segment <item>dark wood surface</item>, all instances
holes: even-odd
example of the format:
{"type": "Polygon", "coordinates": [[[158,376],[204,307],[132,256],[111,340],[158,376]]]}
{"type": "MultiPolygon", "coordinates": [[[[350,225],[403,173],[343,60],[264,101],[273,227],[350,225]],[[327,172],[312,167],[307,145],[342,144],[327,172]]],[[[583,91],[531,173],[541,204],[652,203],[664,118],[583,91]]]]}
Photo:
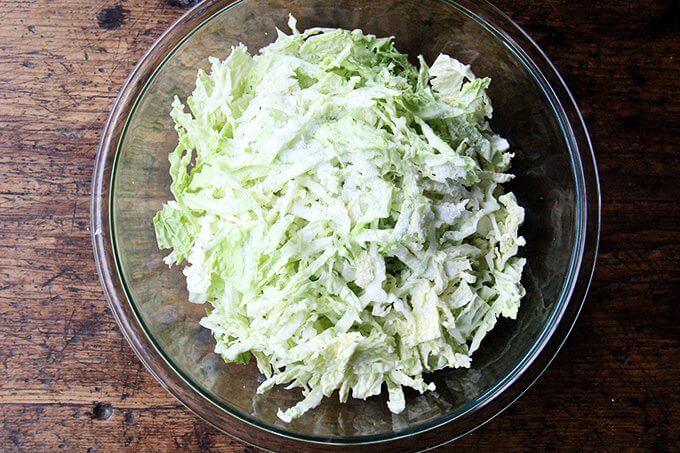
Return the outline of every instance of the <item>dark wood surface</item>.
{"type": "MultiPolygon", "coordinates": [[[[160,387],[138,361],[119,332],[100,289],[93,261],[88,228],[90,178],[99,135],[114,97],[127,74],[149,45],[184,11],[179,0],[5,0],[0,3],[0,423],[0,450],[51,451],[172,450],[176,449],[242,451],[251,449],[199,421],[160,387]]],[[[603,227],[599,263],[590,296],[571,336],[547,373],[510,409],[453,446],[484,450],[517,449],[679,450],[680,402],[679,332],[680,312],[680,147],[680,18],[676,1],[516,1],[504,0],[495,2],[534,37],[552,59],[574,92],[589,126],[599,162],[603,200],[603,227]]]]}

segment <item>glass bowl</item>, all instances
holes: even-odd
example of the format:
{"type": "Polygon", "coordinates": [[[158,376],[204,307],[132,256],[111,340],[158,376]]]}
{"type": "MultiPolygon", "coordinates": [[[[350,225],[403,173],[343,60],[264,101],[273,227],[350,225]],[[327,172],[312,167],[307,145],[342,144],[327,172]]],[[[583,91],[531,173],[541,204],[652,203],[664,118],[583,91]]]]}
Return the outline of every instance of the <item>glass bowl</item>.
{"type": "Polygon", "coordinates": [[[104,130],[94,172],[92,202],[92,238],[100,278],[112,310],[125,337],[154,377],[186,406],[214,426],[248,443],[273,450],[313,443],[316,449],[350,448],[377,442],[398,450],[413,450],[434,446],[462,436],[495,416],[523,393],[550,363],[571,329],[584,300],[594,268],[599,232],[599,189],[595,163],[586,128],[573,99],[558,73],[534,42],[506,16],[484,1],[402,0],[376,2],[320,0],[206,1],[188,12],[168,30],[144,56],[123,87],[104,130]],[[177,139],[169,113],[173,94],[185,99],[193,89],[198,68],[208,68],[208,56],[227,57],[231,46],[243,42],[254,52],[274,40],[276,27],[285,29],[289,11],[298,19],[298,27],[325,26],[359,29],[381,36],[395,36],[398,48],[414,59],[421,53],[430,64],[441,51],[472,65],[474,73],[493,78],[489,93],[494,107],[493,129],[509,140],[516,155],[512,171],[518,176],[509,186],[526,210],[526,221],[521,230],[528,243],[521,253],[528,259],[523,281],[527,289],[517,321],[501,321],[475,353],[471,369],[445,370],[430,375],[438,390],[422,395],[407,392],[407,409],[398,416],[389,412],[382,396],[339,404],[336,398],[326,398],[321,406],[287,425],[276,417],[277,407],[288,407],[301,398],[299,392],[277,388],[260,396],[254,391],[262,379],[254,365],[226,365],[213,351],[213,338],[198,323],[205,308],[188,302],[182,270],[163,265],[164,252],[157,250],[151,218],[170,197],[167,154],[174,148],[177,139]]]}

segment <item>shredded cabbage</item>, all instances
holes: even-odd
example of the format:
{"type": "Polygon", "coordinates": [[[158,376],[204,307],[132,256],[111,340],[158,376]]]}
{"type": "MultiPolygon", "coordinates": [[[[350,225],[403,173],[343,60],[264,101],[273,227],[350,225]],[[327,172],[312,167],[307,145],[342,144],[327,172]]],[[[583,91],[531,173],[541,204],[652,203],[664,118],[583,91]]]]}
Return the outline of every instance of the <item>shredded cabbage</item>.
{"type": "Polygon", "coordinates": [[[525,260],[516,256],[525,239],[517,234],[525,214],[512,193],[504,193],[500,184],[511,180],[509,143],[491,131],[487,120],[493,113],[486,91],[491,79],[475,77],[469,67],[443,54],[429,68],[421,56],[418,70],[395,47],[391,38],[379,38],[354,30],[314,28],[299,33],[291,16],[291,35],[279,31],[277,40],[252,57],[243,45],[235,46],[226,60],[210,59],[211,72],[198,71],[196,87],[185,106],[175,97],[171,113],[180,141],[169,158],[173,197],[153,219],[159,248],[172,250],[165,263],[183,265],[190,302],[211,304],[200,324],[213,332],[217,352],[226,362],[247,363],[253,357],[265,379],[257,390],[264,393],[276,385],[301,388],[305,399],[278,414],[286,423],[302,415],[337,390],[340,401],[377,395],[386,383],[390,410],[397,414],[405,409],[404,386],[423,392],[436,389],[422,374],[448,367],[470,367],[472,354],[500,316],[515,319],[524,290],[520,281],[525,260]]]}

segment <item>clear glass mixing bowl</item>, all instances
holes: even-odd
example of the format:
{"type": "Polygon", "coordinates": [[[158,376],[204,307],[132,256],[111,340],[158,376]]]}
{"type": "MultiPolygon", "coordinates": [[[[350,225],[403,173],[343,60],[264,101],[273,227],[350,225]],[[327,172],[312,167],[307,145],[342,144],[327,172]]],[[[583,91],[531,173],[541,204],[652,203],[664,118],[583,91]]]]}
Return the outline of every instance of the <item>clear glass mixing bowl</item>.
{"type": "Polygon", "coordinates": [[[160,383],[195,413],[228,434],[264,448],[277,449],[312,442],[316,449],[346,448],[381,442],[396,450],[424,449],[459,437],[492,418],[525,391],[548,365],[571,329],[585,297],[594,266],[599,230],[599,192],[596,168],[585,125],[566,86],[544,54],[510,19],[486,2],[430,0],[359,1],[309,0],[241,0],[204,2],[186,14],[162,36],[136,67],[119,95],[104,131],[94,174],[92,200],[92,236],[99,273],[107,297],[121,329],[136,353],[160,383]],[[435,393],[407,393],[407,409],[397,416],[388,411],[383,396],[341,404],[332,398],[289,425],[276,418],[277,408],[290,406],[300,398],[300,393],[279,388],[259,396],[254,391],[262,379],[255,366],[227,365],[213,352],[214,344],[209,331],[198,326],[205,307],[188,303],[184,279],[179,268],[169,269],[161,262],[165,252],[157,250],[151,219],[156,211],[171,198],[167,156],[178,140],[168,114],[174,94],[184,98],[193,90],[197,68],[208,68],[207,56],[227,57],[231,46],[242,42],[255,51],[274,40],[276,27],[285,29],[289,11],[298,19],[298,27],[324,26],[360,29],[381,36],[395,36],[398,48],[414,60],[421,53],[430,63],[442,51],[472,65],[474,73],[493,78],[490,94],[494,108],[493,129],[508,138],[516,154],[512,171],[518,176],[509,186],[526,210],[526,221],[521,231],[528,241],[522,253],[528,261],[523,282],[528,290],[516,321],[501,321],[474,355],[472,368],[437,372],[430,377],[438,385],[435,393]]]}

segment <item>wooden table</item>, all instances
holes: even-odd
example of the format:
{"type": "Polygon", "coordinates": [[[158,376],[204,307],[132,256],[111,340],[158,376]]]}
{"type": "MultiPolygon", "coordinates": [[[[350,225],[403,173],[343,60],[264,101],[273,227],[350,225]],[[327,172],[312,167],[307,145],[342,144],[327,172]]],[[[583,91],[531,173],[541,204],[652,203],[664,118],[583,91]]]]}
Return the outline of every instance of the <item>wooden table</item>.
{"type": "MultiPolygon", "coordinates": [[[[253,451],[194,417],[159,386],[140,364],[119,332],[103,296],[94,267],[88,225],[90,177],[100,132],[118,88],[142,53],[183,11],[179,1],[149,0],[4,0],[0,5],[0,393],[0,450],[112,451],[124,448],[253,451]]],[[[670,1],[500,1],[496,3],[531,34],[552,59],[576,95],[592,134],[602,179],[603,227],[599,264],[590,297],[574,331],[551,368],[523,398],[497,418],[454,445],[479,449],[571,448],[679,450],[679,391],[680,251],[680,102],[680,20],[677,3],[670,1]]]]}

